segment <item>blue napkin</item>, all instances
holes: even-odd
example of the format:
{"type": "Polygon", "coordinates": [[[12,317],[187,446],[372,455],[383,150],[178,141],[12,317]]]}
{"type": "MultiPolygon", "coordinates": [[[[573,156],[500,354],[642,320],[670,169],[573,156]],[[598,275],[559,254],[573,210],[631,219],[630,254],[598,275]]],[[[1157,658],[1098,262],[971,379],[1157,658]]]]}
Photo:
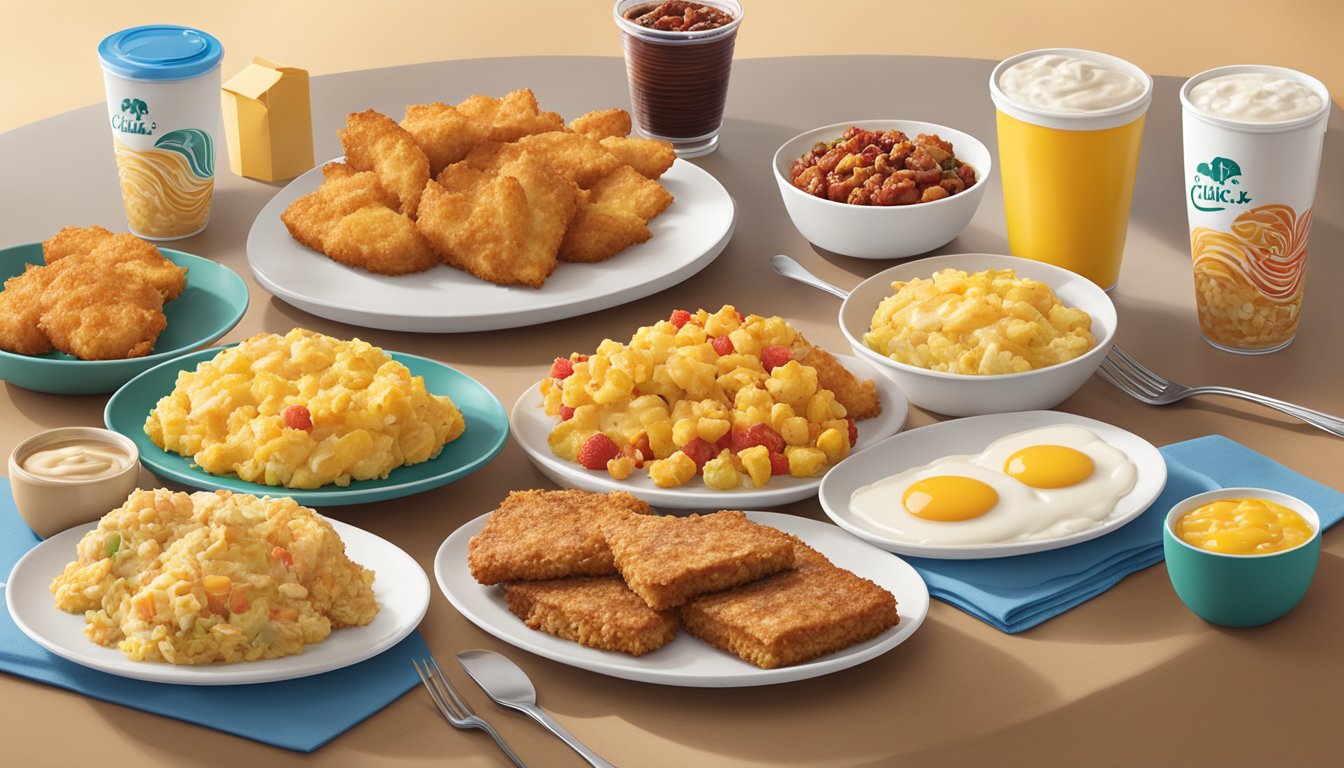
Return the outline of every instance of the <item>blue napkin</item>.
{"type": "Polygon", "coordinates": [[[1254,486],[1278,491],[1300,498],[1320,514],[1323,531],[1344,517],[1343,495],[1221,435],[1211,435],[1160,448],[1168,467],[1168,481],[1162,493],[1143,515],[1110,534],[1070,547],[1028,555],[982,560],[943,560],[924,558],[905,558],[924,578],[932,595],[1005,632],[1016,633],[1029,629],[1106,591],[1128,575],[1163,560],[1161,529],[1166,515],[1175,504],[1191,495],[1223,487],[1254,486]]]}
{"type": "MultiPolygon", "coordinates": [[[[275,683],[228,686],[191,686],[138,681],[100,672],[69,662],[46,651],[23,634],[0,603],[0,671],[71,690],[93,698],[193,723],[286,749],[310,753],[391,703],[420,682],[410,661],[430,655],[418,630],[384,653],[356,665],[323,674],[275,683]]],[[[6,578],[17,560],[41,540],[23,523],[13,502],[8,480],[0,476],[0,573],[6,578]]]]}

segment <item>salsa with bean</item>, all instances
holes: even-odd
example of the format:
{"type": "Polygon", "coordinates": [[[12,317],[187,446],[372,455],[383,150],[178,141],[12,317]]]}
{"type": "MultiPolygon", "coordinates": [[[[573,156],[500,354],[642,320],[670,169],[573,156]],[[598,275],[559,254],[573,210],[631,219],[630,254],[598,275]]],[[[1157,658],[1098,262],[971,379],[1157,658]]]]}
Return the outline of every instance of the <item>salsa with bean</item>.
{"type": "Polygon", "coordinates": [[[809,152],[791,164],[790,178],[793,185],[806,193],[841,203],[884,206],[907,205],[939,200],[961,192],[975,184],[977,180],[975,169],[955,157],[952,144],[935,135],[919,134],[913,141],[900,130],[872,131],[852,126],[837,141],[817,143],[809,152]]]}
{"type": "Polygon", "coordinates": [[[732,20],[732,16],[722,10],[694,2],[683,0],[669,0],[659,3],[651,3],[639,5],[626,11],[623,16],[636,24],[654,30],[676,32],[695,32],[711,30],[729,24],[732,20]]]}

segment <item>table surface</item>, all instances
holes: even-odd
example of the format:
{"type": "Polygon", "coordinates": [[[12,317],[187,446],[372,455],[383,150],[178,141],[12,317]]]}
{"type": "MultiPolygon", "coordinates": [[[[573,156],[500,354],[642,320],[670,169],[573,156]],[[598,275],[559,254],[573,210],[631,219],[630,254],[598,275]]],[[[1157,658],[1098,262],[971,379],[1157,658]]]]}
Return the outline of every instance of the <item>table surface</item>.
{"type": "MultiPolygon", "coordinates": [[[[515,650],[470,624],[437,592],[420,630],[440,660],[476,646],[507,652],[533,677],[543,705],[591,747],[617,765],[884,765],[903,757],[923,765],[1010,764],[1331,764],[1341,757],[1333,729],[1344,702],[1338,682],[1344,667],[1344,535],[1326,534],[1316,583],[1292,614],[1263,628],[1231,631],[1204,624],[1178,602],[1160,565],[1135,574],[1105,594],[1028,632],[1010,637],[936,600],[924,625],[909,641],[874,661],[820,679],[755,689],[677,689],[605,677],[515,650]]],[[[813,249],[789,224],[768,169],[775,147],[813,126],[874,117],[903,117],[957,126],[994,146],[993,111],[986,90],[991,61],[946,58],[828,57],[741,60],[735,66],[720,151],[694,162],[717,177],[738,202],[737,234],[714,264],[678,287],[631,304],[541,327],[458,335],[424,335],[360,329],[310,316],[269,296],[250,278],[243,241],[258,211],[279,187],[220,173],[210,228],[174,246],[217,260],[246,277],[253,296],[246,317],[224,342],[298,326],[446,361],[485,383],[508,405],[538,377],[555,355],[591,349],[613,329],[633,329],[678,307],[716,307],[723,303],[786,316],[818,344],[843,351],[835,299],[772,274],[768,257],[786,252],[830,282],[850,287],[890,262],[853,260],[813,249]],[[882,85],[882,106],[857,108],[852,73],[923,71],[882,85]]],[[[1344,270],[1337,253],[1344,237],[1344,123],[1334,108],[1317,198],[1308,294],[1298,341],[1270,357],[1244,357],[1218,352],[1201,341],[1195,320],[1182,189],[1177,78],[1158,78],[1148,118],[1121,280],[1113,295],[1121,318],[1118,343],[1179,382],[1228,384],[1339,413],[1344,369],[1332,331],[1344,325],[1344,304],[1336,299],[1344,270]]],[[[0,675],[0,708],[7,720],[6,753],[29,763],[70,765],[97,753],[143,764],[212,761],[244,764],[413,765],[448,759],[455,765],[502,765],[501,755],[483,734],[451,730],[418,689],[310,756],[304,756],[0,675]]],[[[396,115],[405,104],[532,87],[543,106],[571,117],[591,109],[628,105],[622,61],[605,56],[443,62],[314,78],[312,96],[318,157],[340,154],[335,132],[347,112],[371,107],[396,115]]],[[[115,167],[98,105],[0,134],[0,218],[7,243],[34,242],[71,223],[124,227],[115,167]]],[[[1344,442],[1247,403],[1202,399],[1154,411],[1094,378],[1060,407],[1130,429],[1159,445],[1213,433],[1222,433],[1337,489],[1344,442]]],[[[458,483],[408,499],[324,511],[399,544],[429,570],[438,545],[458,526],[491,509],[512,488],[551,487],[512,441],[491,465],[458,483]]],[[[104,398],[47,396],[5,384],[0,392],[0,452],[37,430],[65,425],[100,425],[104,398]]],[[[455,664],[444,664],[446,672],[530,764],[564,766],[582,761],[525,716],[494,707],[455,664]]],[[[1002,198],[995,179],[969,228],[938,253],[1006,251],[1002,198]]],[[[780,511],[825,520],[814,499],[780,511]]],[[[908,428],[937,420],[912,407],[908,428]]]]}

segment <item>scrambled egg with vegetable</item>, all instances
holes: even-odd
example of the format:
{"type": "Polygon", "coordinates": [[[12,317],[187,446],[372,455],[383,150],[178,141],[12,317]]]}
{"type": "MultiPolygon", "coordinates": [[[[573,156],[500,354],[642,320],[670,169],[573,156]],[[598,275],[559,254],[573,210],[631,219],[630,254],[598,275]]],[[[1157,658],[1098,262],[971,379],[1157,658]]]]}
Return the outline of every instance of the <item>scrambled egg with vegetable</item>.
{"type": "Polygon", "coordinates": [[[765,486],[772,476],[812,477],[846,458],[858,438],[853,417],[828,385],[861,392],[872,401],[870,416],[880,411],[874,385],[863,386],[828,355],[821,369],[801,363],[794,355],[814,360],[818,354],[783,318],[740,314],[729,304],[715,313],[675,311],[671,318],[637,330],[628,344],[605,339],[593,354],[558,358],[541,386],[546,414],[559,418],[547,441],[554,454],[589,469],[605,469],[614,479],[623,480],[642,467],[658,488],[680,487],[700,476],[705,486],[722,491],[765,486]]]}
{"type": "Polygon", "coordinates": [[[286,335],[260,334],[201,363],[195,371],[180,372],[174,390],[158,402],[145,424],[146,434],[160,447],[192,458],[205,472],[218,475],[234,473],[244,481],[308,490],[332,483],[344,487],[354,480],[383,479],[396,467],[424,462],[437,456],[444,445],[459,437],[465,429],[464,417],[448,396],[429,394],[423,380],[380,349],[358,339],[345,341],[297,328],[286,335]]]}
{"type": "Polygon", "coordinates": [[[1029,278],[1017,278],[1013,270],[987,270],[971,274],[952,268],[936,272],[931,278],[891,283],[894,294],[881,301],[862,340],[868,347],[901,363],[945,373],[988,375],[1026,372],[1069,361],[1086,353],[1097,343],[1091,330],[1091,317],[1083,310],[1064,306],[1049,285],[1029,278]]]}
{"type": "Polygon", "coordinates": [[[302,654],[305,644],[320,642],[335,628],[369,624],[379,611],[372,588],[375,574],[348,559],[342,541],[327,521],[289,498],[261,498],[224,491],[187,494],[158,489],[134,491],[121,507],[109,513],[77,544],[77,557],[51,585],[58,609],[85,613],[87,636],[95,643],[121,649],[130,660],[193,664],[246,661],[302,654]]]}

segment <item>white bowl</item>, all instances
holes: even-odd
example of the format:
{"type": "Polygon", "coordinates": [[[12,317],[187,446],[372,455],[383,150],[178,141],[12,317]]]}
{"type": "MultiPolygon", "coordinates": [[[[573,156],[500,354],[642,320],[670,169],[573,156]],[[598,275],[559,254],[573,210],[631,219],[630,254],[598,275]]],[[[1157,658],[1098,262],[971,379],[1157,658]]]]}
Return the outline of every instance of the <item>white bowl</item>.
{"type": "Polygon", "coordinates": [[[1012,256],[985,254],[956,254],[911,261],[883,271],[860,283],[842,304],[839,318],[842,331],[857,355],[869,361],[894,380],[906,394],[910,403],[926,410],[957,417],[995,413],[1050,409],[1072,395],[1095,371],[1113,344],[1117,323],[1116,310],[1109,296],[1090,280],[1060,267],[1012,256]],[[972,273],[988,269],[1014,269],[1017,275],[1049,284],[1064,305],[1085,310],[1092,318],[1091,331],[1098,341],[1090,351],[1070,361],[1029,372],[997,375],[970,375],[936,372],[895,361],[867,347],[862,341],[878,304],[892,293],[891,282],[931,277],[934,272],[951,267],[972,273]]]}
{"type": "Polygon", "coordinates": [[[948,243],[967,226],[981,201],[992,172],[991,154],[983,143],[966,133],[938,124],[905,120],[866,120],[840,123],[811,130],[791,139],[779,148],[772,159],[773,171],[788,214],[798,231],[813,244],[828,251],[855,258],[876,259],[903,258],[927,252],[948,243]],[[811,195],[793,186],[789,176],[790,165],[819,143],[838,139],[850,125],[872,130],[898,129],[913,137],[921,133],[935,134],[952,143],[955,156],[976,170],[977,182],[967,190],[937,201],[903,206],[869,206],[840,203],[811,195]]]}

